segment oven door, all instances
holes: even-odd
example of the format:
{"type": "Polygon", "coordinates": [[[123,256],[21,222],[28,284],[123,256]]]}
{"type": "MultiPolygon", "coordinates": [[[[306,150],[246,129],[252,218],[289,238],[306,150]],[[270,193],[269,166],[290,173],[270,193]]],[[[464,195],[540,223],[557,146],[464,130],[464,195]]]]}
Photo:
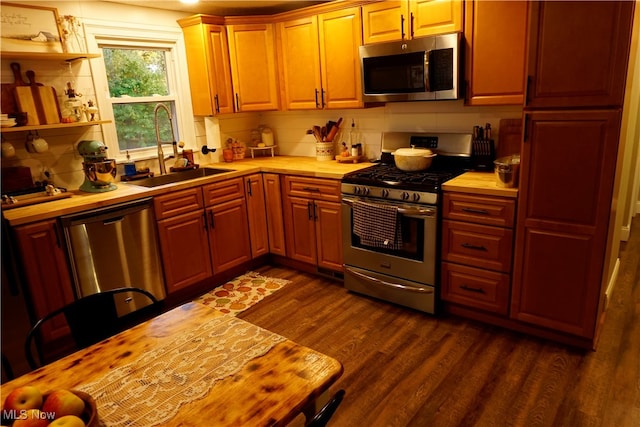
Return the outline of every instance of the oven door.
{"type": "Polygon", "coordinates": [[[342,202],[343,254],[345,266],[352,266],[386,275],[404,279],[419,283],[434,285],[436,273],[437,212],[437,207],[432,205],[420,205],[389,201],[383,201],[384,205],[395,205],[399,213],[399,221],[402,231],[402,245],[397,249],[389,249],[364,245],[354,231],[353,202],[357,200],[373,201],[343,194],[342,202]]]}

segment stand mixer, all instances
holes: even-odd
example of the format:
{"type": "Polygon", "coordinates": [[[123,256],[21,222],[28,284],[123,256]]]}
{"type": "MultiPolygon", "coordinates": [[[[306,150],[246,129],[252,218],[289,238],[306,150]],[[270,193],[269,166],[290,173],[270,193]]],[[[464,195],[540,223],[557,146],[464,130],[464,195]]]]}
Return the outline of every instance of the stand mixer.
{"type": "Polygon", "coordinates": [[[116,167],[116,160],[107,158],[106,147],[103,142],[94,140],[84,140],[79,142],[77,148],[80,155],[84,157],[83,168],[85,176],[85,181],[80,187],[81,191],[98,193],[115,190],[118,187],[113,183],[116,179],[117,168],[116,167]]]}

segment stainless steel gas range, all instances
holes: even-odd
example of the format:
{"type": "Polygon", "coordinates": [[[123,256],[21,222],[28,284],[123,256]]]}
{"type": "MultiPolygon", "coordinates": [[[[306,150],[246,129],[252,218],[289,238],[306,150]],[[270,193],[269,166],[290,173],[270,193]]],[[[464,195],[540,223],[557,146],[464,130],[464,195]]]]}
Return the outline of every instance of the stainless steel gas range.
{"type": "Polygon", "coordinates": [[[446,181],[472,168],[472,135],[455,133],[413,133],[395,132],[383,134],[381,162],[369,168],[347,174],[342,180],[342,217],[345,287],[352,291],[412,308],[429,313],[436,313],[439,293],[439,262],[441,185],[446,181]],[[405,172],[395,167],[391,153],[395,149],[412,146],[427,147],[437,154],[429,168],[423,171],[405,172]]]}

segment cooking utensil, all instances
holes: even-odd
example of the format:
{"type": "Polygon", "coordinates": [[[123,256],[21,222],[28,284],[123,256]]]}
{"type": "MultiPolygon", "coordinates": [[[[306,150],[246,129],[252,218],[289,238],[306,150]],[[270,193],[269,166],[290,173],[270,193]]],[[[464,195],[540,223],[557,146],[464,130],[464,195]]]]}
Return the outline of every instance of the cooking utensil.
{"type": "Polygon", "coordinates": [[[342,121],[342,118],[338,118],[340,119],[336,122],[331,122],[329,123],[333,123],[326,138],[327,143],[328,142],[332,142],[334,139],[336,135],[339,130],[340,125],[342,121]]]}
{"type": "Polygon", "coordinates": [[[433,159],[436,155],[430,149],[412,147],[410,148],[400,148],[391,153],[394,157],[396,167],[401,170],[406,171],[419,171],[428,169],[431,166],[433,159]]]}
{"type": "Polygon", "coordinates": [[[22,79],[19,63],[14,62],[9,64],[14,76],[14,83],[1,83],[1,102],[0,106],[2,113],[11,114],[17,113],[19,111],[15,97],[15,88],[18,86],[23,86],[27,85],[22,79]]]}
{"type": "Polygon", "coordinates": [[[50,86],[46,86],[41,83],[36,83],[35,72],[32,70],[28,70],[26,74],[29,80],[33,96],[39,116],[39,121],[43,124],[57,124],[61,122],[61,114],[58,102],[57,101],[57,95],[54,88],[50,86]]]}

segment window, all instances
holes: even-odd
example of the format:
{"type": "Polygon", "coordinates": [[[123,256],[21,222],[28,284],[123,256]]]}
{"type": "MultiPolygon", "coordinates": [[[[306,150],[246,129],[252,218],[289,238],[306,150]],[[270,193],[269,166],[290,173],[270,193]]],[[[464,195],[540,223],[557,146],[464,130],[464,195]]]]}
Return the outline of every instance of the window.
{"type": "Polygon", "coordinates": [[[177,127],[173,120],[176,114],[175,99],[169,74],[169,68],[171,52],[167,49],[109,46],[101,46],[109,90],[107,100],[112,109],[120,151],[133,151],[156,146],[158,138],[161,142],[170,144],[178,139],[177,127]],[[160,108],[159,104],[163,104],[168,109],[160,108]],[[156,134],[156,123],[159,128],[156,134]]]}

